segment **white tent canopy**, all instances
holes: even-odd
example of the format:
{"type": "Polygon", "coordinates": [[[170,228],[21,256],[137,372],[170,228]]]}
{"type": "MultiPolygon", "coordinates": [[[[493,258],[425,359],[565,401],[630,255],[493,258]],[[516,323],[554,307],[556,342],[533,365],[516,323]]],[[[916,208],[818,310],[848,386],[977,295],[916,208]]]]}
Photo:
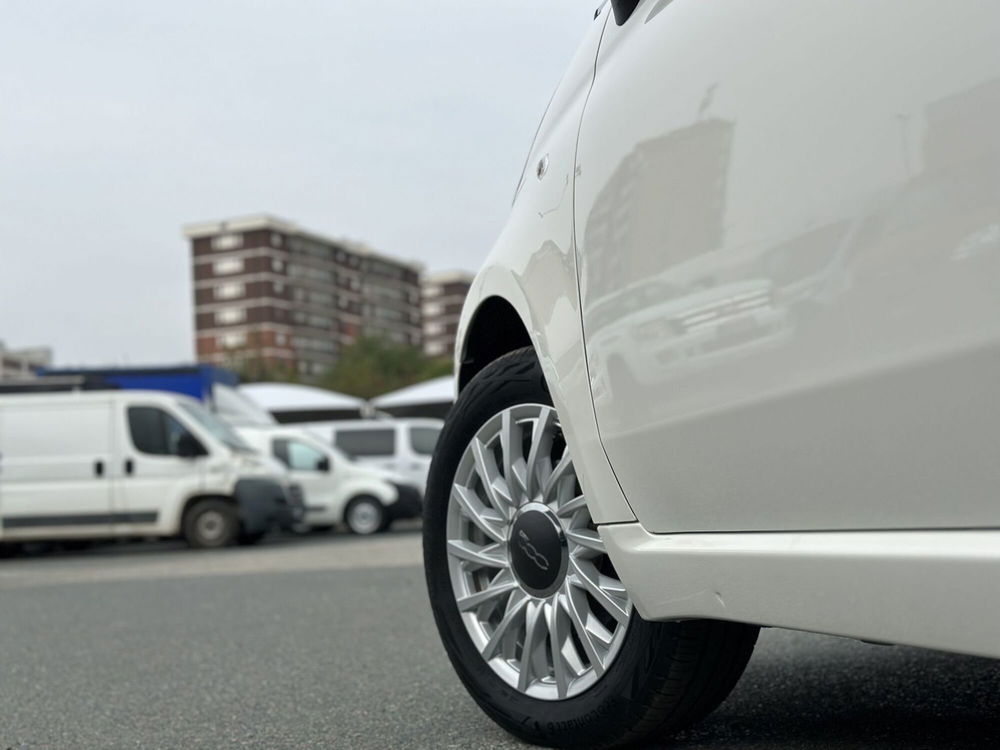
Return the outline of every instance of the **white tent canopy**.
{"type": "Polygon", "coordinates": [[[253,383],[240,386],[240,391],[261,407],[272,413],[279,412],[340,410],[362,410],[365,406],[365,400],[356,397],[308,385],[281,383],[253,383]]]}
{"type": "Polygon", "coordinates": [[[455,398],[455,378],[449,375],[433,379],[381,395],[371,400],[371,404],[377,409],[385,409],[433,404],[451,404],[455,398]]]}

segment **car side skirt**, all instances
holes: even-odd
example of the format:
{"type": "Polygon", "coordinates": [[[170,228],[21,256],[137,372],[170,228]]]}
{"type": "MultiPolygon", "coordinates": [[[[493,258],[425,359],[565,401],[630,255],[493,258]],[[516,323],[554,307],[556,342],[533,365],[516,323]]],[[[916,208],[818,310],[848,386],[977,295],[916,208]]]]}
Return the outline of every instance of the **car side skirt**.
{"type": "Polygon", "coordinates": [[[1000,659],[1000,530],[788,532],[650,534],[637,523],[601,526],[600,532],[610,556],[639,613],[648,620],[710,618],[825,633],[870,641],[916,646],[1000,659]]]}

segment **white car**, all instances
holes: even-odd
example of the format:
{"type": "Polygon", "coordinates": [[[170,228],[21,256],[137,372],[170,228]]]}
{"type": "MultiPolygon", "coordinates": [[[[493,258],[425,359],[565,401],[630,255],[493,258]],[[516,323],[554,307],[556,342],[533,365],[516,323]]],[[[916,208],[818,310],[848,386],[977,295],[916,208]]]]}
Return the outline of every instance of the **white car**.
{"type": "Polygon", "coordinates": [[[417,487],[421,494],[424,490],[432,456],[443,424],[442,420],[430,418],[399,418],[395,419],[379,419],[347,420],[299,425],[307,428],[331,443],[359,464],[390,472],[402,481],[417,487]]]}
{"type": "Polygon", "coordinates": [[[209,548],[256,541],[273,526],[290,527],[301,519],[302,510],[287,493],[281,476],[225,425],[193,399],[173,394],[129,390],[75,393],[47,393],[0,396],[0,542],[11,543],[39,540],[93,539],[117,537],[181,536],[193,547],[209,548]]]}
{"type": "Polygon", "coordinates": [[[507,223],[467,297],[455,352],[460,393],[439,440],[425,496],[425,562],[428,587],[442,641],[462,682],[490,717],[524,740],[546,745],[601,747],[650,741],[695,723],[725,699],[750,658],[760,626],[767,625],[1000,658],[1000,243],[995,242],[1000,186],[1000,2],[915,0],[782,2],[775,0],[614,0],[602,7],[538,127],[507,223]]]}
{"type": "Polygon", "coordinates": [[[328,529],[342,522],[355,534],[370,534],[385,530],[396,520],[419,516],[421,511],[421,495],[414,486],[396,480],[391,474],[356,464],[339,451],[299,428],[275,426],[245,426],[235,428],[240,436],[251,446],[285,466],[293,483],[302,487],[305,500],[304,525],[317,529],[328,529]]]}

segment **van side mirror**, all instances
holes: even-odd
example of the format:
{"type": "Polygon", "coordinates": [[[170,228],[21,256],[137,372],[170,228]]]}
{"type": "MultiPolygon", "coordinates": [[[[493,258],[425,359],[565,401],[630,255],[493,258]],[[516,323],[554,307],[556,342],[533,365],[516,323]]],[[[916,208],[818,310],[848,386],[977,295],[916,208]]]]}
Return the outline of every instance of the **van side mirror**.
{"type": "Polygon", "coordinates": [[[329,457],[323,457],[317,461],[316,466],[316,470],[325,473],[329,473],[331,469],[331,463],[329,457]]]}
{"type": "Polygon", "coordinates": [[[178,437],[177,448],[177,455],[182,458],[191,459],[207,454],[204,448],[191,434],[185,434],[178,437]]]}

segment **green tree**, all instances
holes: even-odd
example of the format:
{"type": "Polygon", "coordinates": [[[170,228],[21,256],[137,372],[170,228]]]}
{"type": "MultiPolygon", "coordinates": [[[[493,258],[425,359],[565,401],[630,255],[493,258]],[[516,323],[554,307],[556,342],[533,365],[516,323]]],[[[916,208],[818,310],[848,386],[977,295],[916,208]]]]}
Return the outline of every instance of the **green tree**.
{"type": "Polygon", "coordinates": [[[369,398],[435,377],[451,373],[452,365],[449,358],[427,358],[419,348],[397,345],[378,337],[363,337],[342,349],[336,366],[320,380],[320,385],[333,390],[364,398],[369,398]]]}
{"type": "Polygon", "coordinates": [[[299,374],[292,365],[270,358],[265,358],[259,353],[264,344],[260,332],[252,331],[247,336],[246,342],[242,346],[230,347],[225,350],[225,367],[235,372],[243,383],[264,382],[299,382],[299,374]]]}

